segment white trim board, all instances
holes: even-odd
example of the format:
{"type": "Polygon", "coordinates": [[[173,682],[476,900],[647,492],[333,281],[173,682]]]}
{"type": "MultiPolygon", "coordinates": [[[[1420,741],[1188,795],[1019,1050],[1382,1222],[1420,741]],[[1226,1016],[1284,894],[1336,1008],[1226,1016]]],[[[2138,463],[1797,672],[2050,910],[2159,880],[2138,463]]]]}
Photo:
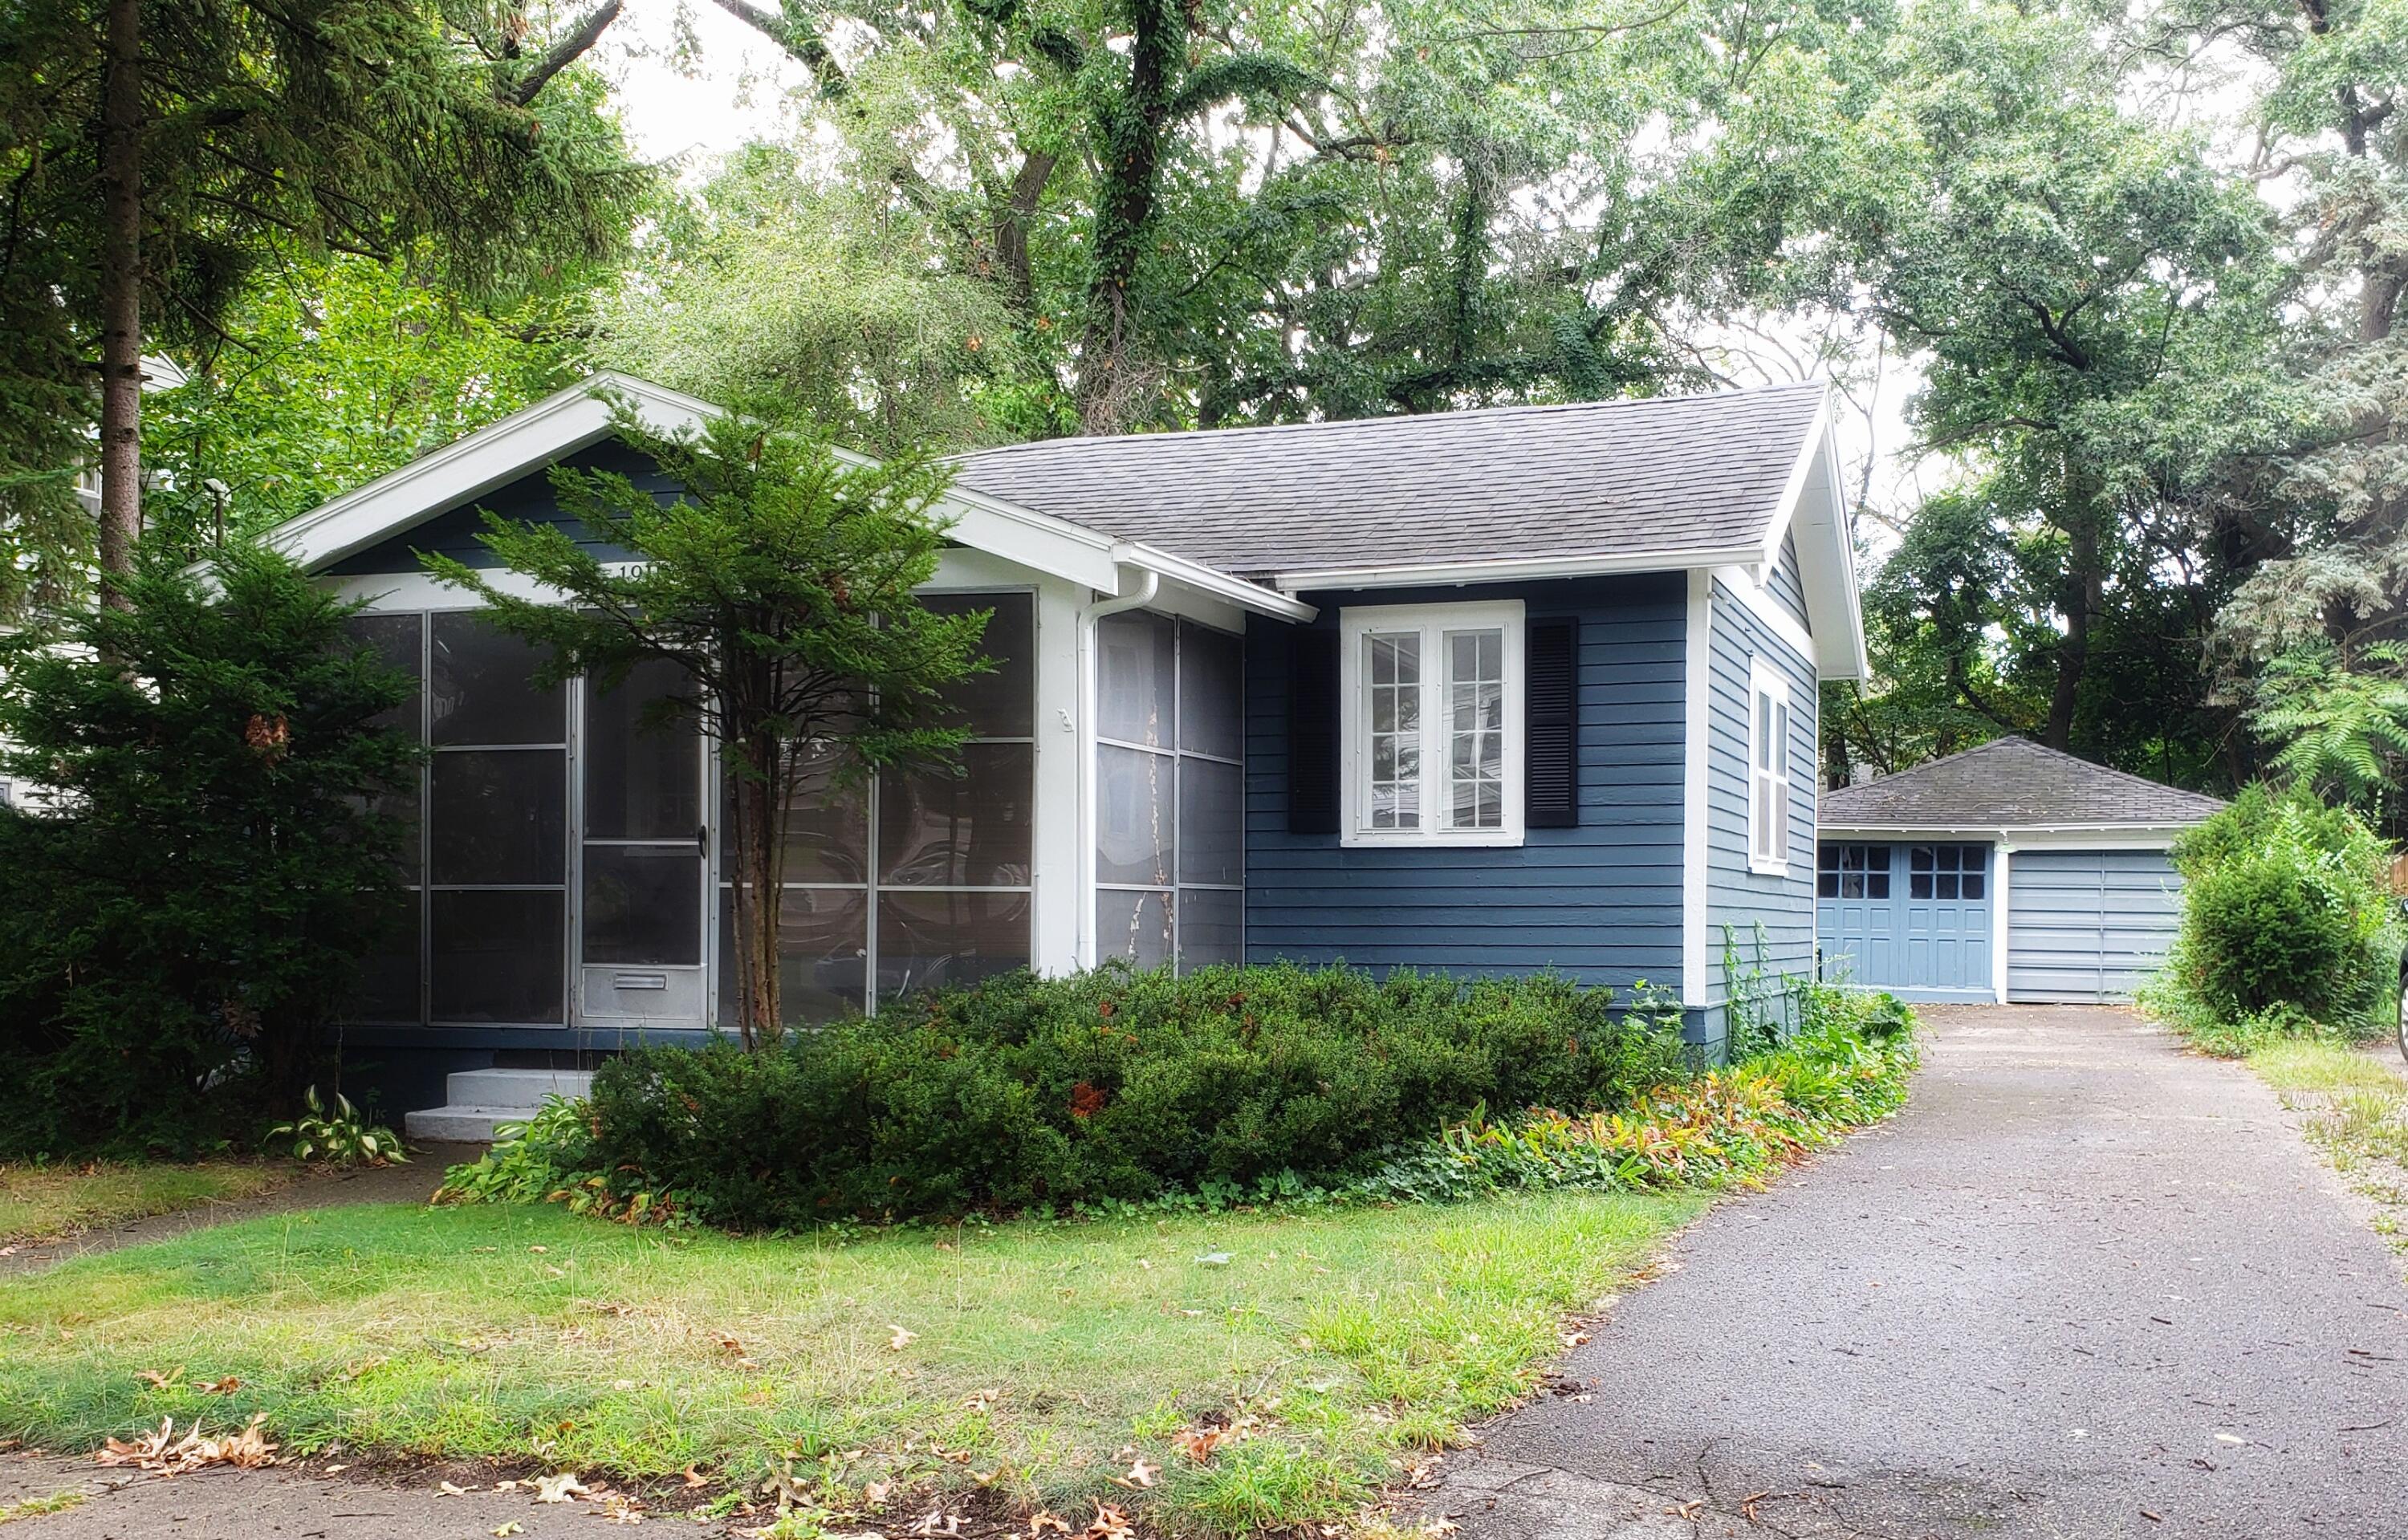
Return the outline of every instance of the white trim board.
{"type": "Polygon", "coordinates": [[[1713,576],[1702,567],[1687,573],[1684,640],[1683,786],[1683,860],[1682,997],[1684,1006],[1707,1006],[1708,972],[1709,753],[1711,742],[1712,634],[1711,617],[1713,576]]]}

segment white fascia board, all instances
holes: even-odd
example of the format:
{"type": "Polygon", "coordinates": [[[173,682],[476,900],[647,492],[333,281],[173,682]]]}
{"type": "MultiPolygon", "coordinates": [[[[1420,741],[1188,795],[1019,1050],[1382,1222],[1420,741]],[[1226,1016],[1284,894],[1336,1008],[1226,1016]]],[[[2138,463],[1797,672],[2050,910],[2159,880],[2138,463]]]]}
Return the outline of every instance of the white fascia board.
{"type": "Polygon", "coordinates": [[[1768,524],[1756,562],[1768,569],[1777,562],[1780,548],[1812,479],[1816,461],[1831,430],[1831,393],[1827,386],[1806,433],[1801,437],[1799,448],[1768,524]]]}
{"type": "Polygon", "coordinates": [[[320,568],[609,435],[612,406],[595,392],[609,391],[627,400],[650,428],[667,433],[696,426],[720,410],[709,403],[629,376],[608,372],[582,380],[272,529],[267,542],[308,570],[320,568]]]}
{"type": "Polygon", "coordinates": [[[1841,482],[1832,395],[1828,389],[1767,529],[1763,550],[1754,559],[1767,568],[1776,563],[1783,539],[1796,528],[1800,579],[1813,636],[1829,639],[1806,651],[1824,679],[1864,679],[1870,676],[1858,591],[1841,482]]]}
{"type": "Polygon", "coordinates": [[[2163,848],[2196,825],[2122,823],[2076,823],[2043,825],[1861,825],[1823,823],[1817,827],[1817,838],[1856,841],[1901,841],[2003,842],[2020,847],[2163,848]]]}
{"type": "Polygon", "coordinates": [[[1272,582],[1282,592],[1477,584],[1528,579],[1672,572],[1754,563],[1759,555],[1752,547],[1543,558],[1507,558],[1485,561],[1303,570],[1276,574],[1272,582]]]}
{"type": "Polygon", "coordinates": [[[1156,573],[1163,579],[1198,592],[1250,611],[1297,623],[1311,622],[1318,612],[1315,606],[1216,569],[1141,543],[1122,542],[1111,549],[1114,561],[1156,573]]]}
{"type": "MultiPolygon", "coordinates": [[[[609,436],[613,409],[598,392],[626,399],[648,428],[666,435],[695,429],[722,410],[709,402],[627,375],[605,372],[581,381],[275,528],[268,541],[308,569],[321,568],[609,436]]],[[[1093,531],[974,492],[953,489],[937,506],[956,542],[1074,582],[1109,590],[1115,582],[1111,539],[1093,531]]],[[[875,463],[866,456],[838,449],[838,459],[857,468],[875,463]]]]}

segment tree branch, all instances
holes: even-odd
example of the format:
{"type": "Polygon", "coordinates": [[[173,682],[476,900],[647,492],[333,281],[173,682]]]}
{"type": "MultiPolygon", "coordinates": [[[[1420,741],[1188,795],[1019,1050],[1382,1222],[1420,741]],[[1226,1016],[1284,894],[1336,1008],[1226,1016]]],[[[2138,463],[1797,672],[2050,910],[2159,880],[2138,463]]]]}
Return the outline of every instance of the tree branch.
{"type": "Polygon", "coordinates": [[[569,33],[555,42],[535,67],[508,93],[508,99],[518,107],[528,107],[548,82],[564,68],[586,52],[621,14],[623,0],[603,0],[569,33]]]}

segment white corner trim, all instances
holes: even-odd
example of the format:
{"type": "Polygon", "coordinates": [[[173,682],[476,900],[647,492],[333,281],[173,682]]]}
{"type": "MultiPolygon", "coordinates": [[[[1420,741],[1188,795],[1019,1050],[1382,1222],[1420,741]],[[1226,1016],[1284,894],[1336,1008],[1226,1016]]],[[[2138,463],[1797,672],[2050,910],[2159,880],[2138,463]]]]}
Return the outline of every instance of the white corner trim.
{"type": "Polygon", "coordinates": [[[1346,848],[1403,847],[1514,847],[1525,840],[1525,604],[1514,599],[1448,604],[1344,607],[1340,610],[1340,845],[1346,848]],[[1455,830],[1442,824],[1450,759],[1445,749],[1446,662],[1443,633],[1469,629],[1495,629],[1503,632],[1503,726],[1500,828],[1455,830]],[[1418,711],[1422,737],[1419,827],[1409,831],[1367,828],[1364,804],[1368,775],[1361,639],[1372,633],[1408,631],[1423,636],[1418,711]]]}
{"type": "Polygon", "coordinates": [[[1787,673],[1758,652],[1750,658],[1747,712],[1747,813],[1745,819],[1749,872],[1757,876],[1786,877],[1790,867],[1787,800],[1794,791],[1793,756],[1797,708],[1794,687],[1787,673]],[[1756,826],[1758,763],[1765,746],[1758,740],[1762,726],[1759,704],[1766,696],[1775,700],[1785,733],[1776,771],[1784,791],[1782,826],[1773,832],[1778,837],[1777,856],[1760,854],[1760,832],[1756,826]]]}
{"type": "Polygon", "coordinates": [[[2008,1004],[2008,966],[2010,958],[2011,883],[2011,858],[2014,846],[2003,829],[1993,848],[1990,912],[1991,967],[1996,1003],[2008,1004]]]}
{"type": "Polygon", "coordinates": [[[1666,572],[1751,563],[1760,558],[1754,547],[1679,549],[1616,555],[1588,555],[1296,570],[1276,574],[1272,584],[1283,592],[1486,583],[1524,579],[1666,572]]]}
{"type": "Polygon", "coordinates": [[[1686,1006],[1707,1006],[1707,948],[1709,829],[1708,763],[1712,702],[1711,571],[1699,568],[1687,573],[1684,673],[1682,1000],[1686,1006]]]}

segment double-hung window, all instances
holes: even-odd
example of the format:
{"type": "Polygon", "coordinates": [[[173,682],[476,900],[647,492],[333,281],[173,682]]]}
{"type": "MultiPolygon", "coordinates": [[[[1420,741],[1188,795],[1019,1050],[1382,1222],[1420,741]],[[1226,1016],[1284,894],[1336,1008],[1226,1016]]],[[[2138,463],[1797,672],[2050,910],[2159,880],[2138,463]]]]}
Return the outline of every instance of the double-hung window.
{"type": "Polygon", "coordinates": [[[1756,659],[1751,668],[1749,809],[1750,870],[1777,875],[1786,872],[1789,842],[1791,694],[1787,678],[1763,659],[1756,659]]]}
{"type": "Polygon", "coordinates": [[[1349,845],[1416,844],[1518,845],[1524,836],[1524,609],[1519,600],[1456,605],[1350,608],[1341,612],[1340,696],[1344,723],[1343,830],[1349,845]]]}

